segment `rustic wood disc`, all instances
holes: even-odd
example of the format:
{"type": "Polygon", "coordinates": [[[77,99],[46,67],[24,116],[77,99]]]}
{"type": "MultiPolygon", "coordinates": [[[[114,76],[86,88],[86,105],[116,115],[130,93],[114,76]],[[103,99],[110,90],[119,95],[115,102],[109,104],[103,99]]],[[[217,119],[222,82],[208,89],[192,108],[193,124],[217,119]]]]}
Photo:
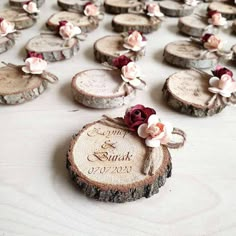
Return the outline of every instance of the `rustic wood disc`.
{"type": "Polygon", "coordinates": [[[236,32],[236,20],[234,20],[232,24],[232,29],[235,34],[236,32]]]}
{"type": "Polygon", "coordinates": [[[122,203],[128,201],[133,201],[143,197],[150,197],[158,192],[160,187],[164,185],[166,178],[171,176],[171,171],[172,167],[170,154],[167,148],[163,146],[160,147],[158,156],[155,160],[155,165],[157,168],[153,176],[142,174],[143,165],[148,149],[144,144],[143,140],[139,138],[136,134],[124,130],[119,128],[114,128],[102,123],[98,121],[84,127],[72,140],[67,157],[67,167],[73,180],[86,195],[101,201],[109,202],[122,203]]]}
{"type": "Polygon", "coordinates": [[[166,61],[167,62],[173,65],[178,66],[185,68],[209,68],[213,67],[217,64],[219,59],[217,55],[215,53],[209,52],[207,53],[203,56],[200,55],[203,50],[204,52],[204,50],[200,44],[190,41],[185,40],[181,40],[179,41],[171,42],[165,47],[163,56],[166,61]]]}
{"type": "Polygon", "coordinates": [[[133,1],[127,0],[105,0],[104,3],[104,7],[106,12],[108,13],[115,14],[128,13],[129,10],[138,7],[141,3],[137,0],[131,0],[133,1]]]}
{"type": "Polygon", "coordinates": [[[141,14],[137,14],[125,13],[124,14],[120,14],[113,17],[112,24],[114,31],[119,32],[126,32],[130,31],[135,30],[139,31],[143,33],[150,33],[158,29],[160,25],[161,21],[159,20],[154,21],[156,22],[152,22],[149,17],[146,16],[141,14]]]}
{"type": "MultiPolygon", "coordinates": [[[[22,0],[9,0],[9,4],[14,7],[18,7],[20,8],[28,1],[22,0]]],[[[44,4],[45,0],[33,0],[33,2],[36,2],[38,7],[40,7],[44,4]]]]}
{"type": "Polygon", "coordinates": [[[0,54],[5,52],[7,51],[14,46],[15,42],[15,40],[14,35],[7,35],[7,37],[1,37],[0,40],[0,54]]]}
{"type": "Polygon", "coordinates": [[[15,28],[19,30],[28,28],[35,24],[36,20],[29,16],[23,11],[25,10],[11,9],[5,9],[0,11],[0,16],[8,21],[9,21],[15,24],[15,28]]]}
{"type": "MultiPolygon", "coordinates": [[[[68,11],[73,10],[78,12],[82,12],[81,13],[84,11],[84,7],[86,3],[90,2],[92,1],[86,0],[57,0],[58,6],[62,8],[64,10],[68,11]]],[[[99,10],[103,10],[103,4],[101,4],[98,7],[101,9],[99,10]]]]}
{"type": "Polygon", "coordinates": [[[68,59],[75,55],[76,55],[79,50],[79,40],[75,38],[70,39],[66,45],[65,46],[65,41],[60,37],[56,35],[40,35],[33,38],[27,43],[26,47],[25,47],[27,52],[34,52],[41,53],[43,56],[44,60],[52,62],[57,61],[68,59]]]}
{"type": "Polygon", "coordinates": [[[207,22],[206,22],[198,17],[197,17],[193,15],[189,16],[181,17],[178,22],[178,27],[180,31],[181,32],[187,35],[195,37],[201,37],[203,34],[205,30],[208,25],[207,22]]]}
{"type": "MultiPolygon", "coordinates": [[[[119,52],[127,50],[127,49],[123,47],[124,39],[125,38],[120,35],[109,35],[111,36],[106,36],[102,38],[97,40],[94,45],[94,54],[97,61],[103,63],[103,62],[107,62],[108,64],[112,65],[113,59],[117,57],[119,52]]],[[[130,58],[135,61],[139,59],[139,56],[133,52],[129,51],[128,53],[122,54],[130,58]]]]}
{"type": "Polygon", "coordinates": [[[222,15],[224,17],[228,19],[229,20],[235,19],[236,17],[236,5],[228,4],[229,3],[217,2],[213,2],[209,4],[208,9],[209,10],[215,10],[219,11],[222,15]]]}
{"type": "Polygon", "coordinates": [[[0,103],[3,104],[7,104],[12,105],[19,104],[32,100],[36,98],[41,94],[42,94],[47,87],[48,82],[47,81],[42,79],[39,75],[33,75],[30,77],[25,74],[19,69],[12,68],[7,66],[5,66],[0,68],[0,103]]]}
{"type": "Polygon", "coordinates": [[[194,7],[185,5],[183,3],[174,1],[164,0],[166,1],[163,1],[159,2],[159,4],[161,12],[168,16],[172,17],[176,17],[187,16],[192,14],[194,10],[194,7]]]}
{"type": "Polygon", "coordinates": [[[83,32],[89,32],[97,28],[98,27],[98,23],[93,22],[88,19],[90,18],[82,14],[74,12],[62,11],[52,15],[48,20],[46,24],[49,29],[54,31],[58,29],[59,23],[61,21],[68,21],[72,23],[73,25],[78,26],[80,27],[83,32]]]}
{"type": "Polygon", "coordinates": [[[72,92],[75,100],[80,103],[88,107],[104,109],[105,108],[113,108],[122,106],[129,103],[135,96],[135,90],[132,88],[130,88],[130,93],[127,95],[124,87],[117,91],[123,82],[121,78],[120,71],[116,70],[102,69],[95,69],[93,70],[89,70],[83,71],[75,75],[72,80],[72,92]]]}
{"type": "Polygon", "coordinates": [[[192,70],[183,70],[172,75],[167,79],[164,85],[163,89],[163,93],[164,97],[168,104],[170,106],[176,110],[181,112],[192,116],[199,117],[211,116],[219,112],[227,106],[220,103],[215,103],[209,106],[207,103],[214,95],[208,91],[209,84],[209,80],[212,76],[205,73],[192,70]]]}

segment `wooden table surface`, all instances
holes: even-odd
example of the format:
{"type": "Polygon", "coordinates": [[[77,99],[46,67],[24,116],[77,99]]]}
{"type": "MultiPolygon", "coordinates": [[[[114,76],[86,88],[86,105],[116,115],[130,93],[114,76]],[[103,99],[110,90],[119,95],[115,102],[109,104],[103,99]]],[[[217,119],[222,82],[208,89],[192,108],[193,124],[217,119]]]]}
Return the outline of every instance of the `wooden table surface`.
{"type": "MultiPolygon", "coordinates": [[[[163,48],[168,42],[186,38],[177,32],[177,18],[166,18],[161,27],[157,32],[147,35],[148,43],[146,57],[137,63],[142,66],[143,78],[147,81],[148,87],[145,91],[139,91],[136,98],[130,105],[141,103],[147,106],[154,107],[162,118],[171,122],[177,127],[184,129],[189,137],[185,147],[179,150],[171,150],[173,161],[173,175],[160,190],[159,194],[147,199],[143,199],[133,202],[122,204],[103,203],[85,197],[74,185],[69,177],[65,166],[66,154],[72,135],[81,129],[85,124],[101,118],[102,114],[107,114],[111,116],[122,116],[127,107],[109,110],[101,110],[89,109],[79,105],[73,101],[70,89],[71,78],[78,72],[85,69],[102,68],[93,58],[93,42],[105,35],[113,34],[111,24],[112,15],[106,15],[98,29],[90,33],[85,41],[81,43],[81,49],[77,56],[69,60],[50,64],[48,68],[58,76],[60,80],[56,85],[50,85],[43,95],[31,102],[16,106],[0,106],[0,236],[66,236],[100,235],[139,236],[161,236],[236,235],[236,108],[232,106],[227,108],[221,113],[213,117],[205,118],[193,118],[173,111],[163,102],[161,89],[166,78],[171,74],[179,70],[164,63],[162,58],[163,48]]],[[[24,46],[29,39],[45,29],[45,22],[50,15],[59,10],[55,0],[47,0],[46,4],[41,8],[41,15],[37,24],[31,28],[23,31],[17,40],[14,48],[0,56],[0,60],[17,64],[21,64],[25,55],[24,46]]],[[[229,46],[236,42],[236,37],[226,31],[221,33],[223,39],[227,40],[229,46]]],[[[7,6],[7,0],[1,0],[0,9],[7,6]]],[[[231,63],[228,67],[233,70],[236,76],[235,66],[231,63]]]]}

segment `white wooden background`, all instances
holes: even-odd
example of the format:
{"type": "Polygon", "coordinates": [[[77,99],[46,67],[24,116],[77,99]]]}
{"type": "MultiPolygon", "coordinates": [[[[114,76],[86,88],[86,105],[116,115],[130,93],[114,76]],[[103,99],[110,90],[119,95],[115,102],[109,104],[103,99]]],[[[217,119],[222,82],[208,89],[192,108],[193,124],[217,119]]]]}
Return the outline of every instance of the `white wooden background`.
{"type": "MultiPolygon", "coordinates": [[[[0,106],[0,236],[65,236],[102,235],[137,236],[156,235],[161,236],[236,235],[236,112],[236,107],[228,107],[221,113],[213,117],[200,119],[190,117],[177,113],[169,108],[162,99],[161,89],[166,78],[179,69],[165,64],[162,58],[163,48],[167,43],[184,37],[178,33],[176,25],[177,19],[167,18],[158,31],[147,36],[148,42],[146,57],[139,63],[142,67],[144,77],[148,84],[147,90],[139,93],[131,105],[139,103],[155,108],[160,116],[186,131],[188,135],[187,145],[181,150],[171,150],[173,161],[173,175],[160,190],[159,194],[147,199],[142,199],[132,203],[118,204],[102,203],[85,197],[72,183],[65,167],[66,154],[72,134],[78,131],[87,123],[99,119],[103,113],[115,116],[121,116],[125,111],[127,107],[110,110],[95,110],[82,107],[73,101],[70,90],[71,79],[74,74],[84,69],[101,68],[99,64],[94,61],[93,52],[93,44],[96,39],[112,33],[111,22],[112,16],[107,14],[97,30],[89,34],[87,40],[81,43],[81,49],[77,56],[67,61],[53,63],[49,65],[49,71],[54,72],[60,79],[59,83],[51,86],[44,94],[34,101],[18,106],[0,106]]],[[[23,31],[14,48],[0,56],[1,61],[21,64],[24,56],[24,46],[29,39],[45,29],[44,25],[48,17],[58,10],[55,0],[47,0],[46,4],[41,8],[41,17],[37,24],[32,28],[23,31]]],[[[221,36],[228,41],[229,46],[236,42],[236,37],[225,31],[221,36]]],[[[0,0],[0,9],[7,6],[7,0],[0,0]]],[[[234,70],[236,76],[235,65],[229,64],[230,68],[234,70]]]]}

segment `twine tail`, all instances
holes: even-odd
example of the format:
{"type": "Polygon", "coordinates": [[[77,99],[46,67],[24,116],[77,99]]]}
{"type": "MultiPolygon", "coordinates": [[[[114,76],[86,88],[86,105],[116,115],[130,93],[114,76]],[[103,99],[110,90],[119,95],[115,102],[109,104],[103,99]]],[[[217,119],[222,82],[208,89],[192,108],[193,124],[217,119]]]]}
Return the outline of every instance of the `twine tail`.
{"type": "Polygon", "coordinates": [[[176,128],[174,128],[172,132],[173,135],[176,135],[181,137],[182,139],[181,141],[177,142],[171,142],[167,143],[167,147],[174,149],[177,149],[183,147],[186,141],[186,134],[183,130],[176,128]]]}
{"type": "Polygon", "coordinates": [[[49,72],[44,71],[41,75],[41,78],[46,80],[50,83],[54,83],[58,81],[58,77],[57,77],[51,73],[49,72]]]}
{"type": "Polygon", "coordinates": [[[155,171],[154,164],[154,158],[156,158],[157,154],[157,148],[153,148],[149,147],[148,150],[148,154],[147,152],[146,159],[144,161],[143,169],[143,173],[146,175],[154,175],[155,171]]]}

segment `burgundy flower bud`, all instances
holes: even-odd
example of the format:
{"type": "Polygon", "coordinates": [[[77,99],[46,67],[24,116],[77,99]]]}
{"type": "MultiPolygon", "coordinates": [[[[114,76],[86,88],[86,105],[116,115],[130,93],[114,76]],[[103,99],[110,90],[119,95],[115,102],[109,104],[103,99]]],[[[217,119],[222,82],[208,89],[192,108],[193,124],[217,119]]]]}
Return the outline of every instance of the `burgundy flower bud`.
{"type": "Polygon", "coordinates": [[[32,57],[36,57],[42,59],[43,59],[43,55],[41,53],[33,52],[28,52],[27,57],[28,58],[32,57]]]}
{"type": "Polygon", "coordinates": [[[114,59],[113,60],[113,66],[119,68],[117,69],[121,69],[124,65],[125,66],[130,62],[131,62],[133,61],[129,58],[123,55],[114,59]]]}
{"type": "Polygon", "coordinates": [[[65,20],[63,21],[59,21],[59,28],[66,25],[66,24],[69,22],[65,20]]]}
{"type": "Polygon", "coordinates": [[[208,39],[214,34],[205,33],[207,34],[204,34],[201,39],[201,40],[203,43],[208,42],[208,39]]]}
{"type": "Polygon", "coordinates": [[[222,75],[226,74],[232,77],[233,77],[233,72],[227,68],[225,67],[217,66],[215,70],[212,71],[212,74],[217,77],[220,78],[221,78],[222,75]]]}
{"type": "Polygon", "coordinates": [[[0,23],[5,19],[1,17],[0,17],[0,23]]]}
{"type": "Polygon", "coordinates": [[[156,114],[156,111],[153,109],[148,107],[144,107],[143,105],[138,104],[128,109],[124,117],[124,121],[125,123],[131,131],[136,131],[141,124],[147,123],[148,120],[151,115],[156,114]]]}
{"type": "Polygon", "coordinates": [[[94,4],[91,2],[87,2],[84,6],[84,10],[87,6],[92,5],[94,4]]]}
{"type": "Polygon", "coordinates": [[[213,11],[208,11],[207,16],[209,18],[210,18],[215,14],[221,13],[216,10],[211,10],[213,11]]]}

